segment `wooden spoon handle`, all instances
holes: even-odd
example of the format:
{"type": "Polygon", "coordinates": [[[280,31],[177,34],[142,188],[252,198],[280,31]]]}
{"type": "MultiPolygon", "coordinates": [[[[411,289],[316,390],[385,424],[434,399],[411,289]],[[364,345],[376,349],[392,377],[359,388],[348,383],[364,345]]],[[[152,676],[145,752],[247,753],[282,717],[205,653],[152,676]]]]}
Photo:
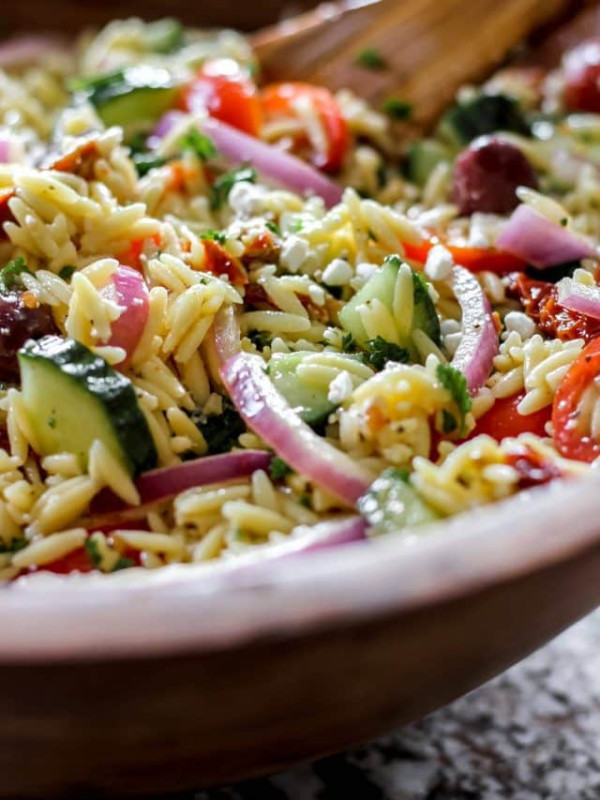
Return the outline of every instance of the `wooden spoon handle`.
{"type": "Polygon", "coordinates": [[[414,104],[416,122],[426,124],[432,121],[451,100],[464,81],[478,80],[504,59],[512,47],[530,35],[533,30],[555,18],[573,3],[568,0],[440,0],[341,0],[320,6],[313,11],[259,32],[253,36],[253,44],[268,80],[297,79],[323,84],[333,90],[348,87],[375,105],[391,95],[414,104]],[[357,62],[357,56],[366,49],[375,50],[384,59],[385,69],[367,70],[357,62]]]}

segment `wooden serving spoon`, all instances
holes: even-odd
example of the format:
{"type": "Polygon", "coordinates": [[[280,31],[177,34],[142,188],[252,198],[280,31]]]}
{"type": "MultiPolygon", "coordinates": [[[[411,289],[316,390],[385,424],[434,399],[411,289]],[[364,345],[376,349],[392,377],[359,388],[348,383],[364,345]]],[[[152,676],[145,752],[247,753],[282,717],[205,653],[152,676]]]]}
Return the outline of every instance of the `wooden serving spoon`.
{"type": "Polygon", "coordinates": [[[532,32],[582,5],[567,0],[376,0],[338,0],[258,32],[251,38],[267,80],[301,80],[325,85],[334,91],[349,86],[360,96],[376,105],[389,96],[399,97],[414,105],[416,123],[426,125],[435,119],[464,82],[481,79],[506,58],[513,47],[527,38],[532,32]],[[383,62],[380,69],[369,69],[360,65],[359,55],[370,51],[383,62]]]}

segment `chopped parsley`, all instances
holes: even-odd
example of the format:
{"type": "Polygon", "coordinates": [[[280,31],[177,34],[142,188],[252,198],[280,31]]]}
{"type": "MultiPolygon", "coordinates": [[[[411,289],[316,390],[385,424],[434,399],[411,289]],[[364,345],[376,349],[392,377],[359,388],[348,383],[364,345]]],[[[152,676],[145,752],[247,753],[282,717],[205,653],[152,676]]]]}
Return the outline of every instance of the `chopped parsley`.
{"type": "Polygon", "coordinates": [[[27,266],[23,257],[18,257],[4,266],[0,271],[0,294],[5,294],[22,287],[22,283],[19,276],[25,273],[32,274],[27,266]]]}
{"type": "Polygon", "coordinates": [[[272,480],[281,480],[287,475],[293,472],[292,468],[282,459],[275,455],[271,460],[269,468],[269,473],[272,480]]]}
{"type": "Polygon", "coordinates": [[[121,556],[117,561],[113,567],[112,566],[111,572],[115,572],[135,566],[136,562],[132,559],[127,557],[121,556]]]}
{"type": "Polygon", "coordinates": [[[366,48],[359,52],[356,58],[356,63],[363,68],[377,71],[385,69],[387,65],[387,63],[383,55],[376,48],[366,48]]]}
{"type": "Polygon", "coordinates": [[[217,149],[212,140],[207,136],[196,129],[192,128],[184,135],[180,141],[180,145],[182,149],[192,151],[201,161],[207,161],[217,155],[217,149]]]}
{"type": "Polygon", "coordinates": [[[265,223],[265,227],[274,234],[279,236],[280,234],[281,236],[281,230],[279,226],[274,222],[270,221],[266,221],[265,223]]]}
{"type": "Polygon", "coordinates": [[[200,234],[200,239],[214,241],[221,245],[225,244],[227,239],[226,234],[213,229],[210,229],[200,234]]]}
{"type": "Polygon", "coordinates": [[[218,177],[210,188],[209,196],[211,209],[216,210],[220,209],[227,199],[233,187],[236,183],[245,182],[255,183],[257,178],[256,170],[247,165],[225,173],[218,177]]]}
{"type": "Polygon", "coordinates": [[[246,334],[247,337],[257,349],[261,350],[270,345],[272,340],[270,332],[253,329],[246,334]]]}
{"type": "Polygon", "coordinates": [[[84,543],[84,548],[94,568],[98,569],[102,562],[102,556],[99,549],[97,540],[92,537],[88,537],[84,543]]]}
{"type": "Polygon", "coordinates": [[[390,98],[383,102],[382,111],[393,119],[399,121],[403,121],[407,120],[411,117],[413,109],[412,104],[406,101],[396,98],[390,98]]]}
{"type": "MultiPolygon", "coordinates": [[[[443,387],[449,391],[461,415],[460,422],[460,431],[464,431],[466,414],[471,410],[472,402],[467,386],[467,382],[463,373],[448,364],[439,364],[436,369],[436,377],[443,387]]],[[[444,419],[444,428],[449,421],[444,419]]]]}
{"type": "Polygon", "coordinates": [[[343,334],[341,342],[341,347],[344,353],[355,353],[358,348],[353,336],[351,332],[348,332],[343,334]]]}
{"type": "Polygon", "coordinates": [[[137,152],[132,154],[132,161],[140,178],[148,174],[151,170],[165,165],[168,161],[168,159],[150,152],[137,152]]]}
{"type": "Polygon", "coordinates": [[[71,265],[64,265],[60,270],[58,274],[61,279],[67,282],[71,279],[73,275],[77,268],[71,265]]]}
{"type": "Polygon", "coordinates": [[[456,418],[450,412],[443,408],[442,413],[442,429],[444,434],[448,434],[453,432],[458,428],[458,424],[456,418]]]}
{"type": "Polygon", "coordinates": [[[351,354],[359,353],[359,359],[365,364],[372,367],[377,371],[382,371],[388,362],[407,363],[410,357],[408,350],[394,343],[387,342],[381,335],[369,340],[362,349],[362,352],[351,333],[344,333],[342,337],[341,346],[343,352],[351,354]]]}
{"type": "Polygon", "coordinates": [[[375,370],[380,371],[385,367],[388,362],[407,363],[409,360],[409,352],[404,348],[394,343],[388,342],[379,335],[367,342],[364,348],[363,360],[365,364],[372,366],[375,370]]]}
{"type": "Polygon", "coordinates": [[[20,536],[14,537],[9,543],[0,541],[0,553],[9,553],[14,554],[25,548],[29,543],[27,538],[23,535],[18,535],[20,536]]]}
{"type": "Polygon", "coordinates": [[[235,446],[240,435],[246,431],[246,426],[231,402],[228,398],[223,398],[223,409],[221,414],[202,416],[196,424],[206,441],[210,455],[228,452],[235,446]]]}

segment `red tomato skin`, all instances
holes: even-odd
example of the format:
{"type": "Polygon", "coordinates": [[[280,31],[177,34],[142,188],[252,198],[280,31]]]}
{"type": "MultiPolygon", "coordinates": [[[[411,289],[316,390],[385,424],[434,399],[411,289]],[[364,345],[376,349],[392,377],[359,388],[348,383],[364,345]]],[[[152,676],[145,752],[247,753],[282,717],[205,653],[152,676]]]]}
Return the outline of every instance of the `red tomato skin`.
{"type": "Polygon", "coordinates": [[[562,477],[562,472],[556,464],[543,458],[540,454],[525,446],[507,455],[507,464],[513,467],[517,472],[519,476],[518,485],[518,489],[526,489],[545,484],[555,479],[562,477]]]}
{"type": "Polygon", "coordinates": [[[600,39],[590,39],[579,44],[566,54],[564,61],[564,77],[565,83],[564,96],[565,104],[570,110],[596,113],[600,113],[600,39]]]}
{"type": "MultiPolygon", "coordinates": [[[[260,96],[263,115],[266,119],[284,116],[296,116],[293,102],[304,97],[311,101],[326,132],[328,143],[327,153],[312,153],[312,162],[318,168],[326,172],[335,172],[339,170],[349,146],[349,135],[347,123],[333,94],[327,89],[300,82],[275,83],[264,88],[260,96]]],[[[296,144],[305,146],[307,137],[303,137],[296,144]]]]}
{"type": "Polygon", "coordinates": [[[572,364],[559,386],[554,399],[552,414],[552,420],[554,431],[554,442],[559,453],[567,458],[590,463],[600,456],[600,443],[587,434],[581,435],[577,429],[578,407],[584,392],[600,373],[600,335],[588,344],[572,364]]]}
{"type": "Polygon", "coordinates": [[[48,564],[30,568],[29,572],[38,572],[43,571],[50,572],[61,575],[66,575],[73,572],[88,573],[94,570],[94,568],[88,554],[84,548],[80,548],[48,564]]]}
{"type": "Polygon", "coordinates": [[[497,399],[493,406],[477,422],[476,429],[470,434],[469,439],[481,434],[486,434],[499,441],[508,437],[515,437],[523,433],[528,432],[540,436],[546,436],[545,425],[551,418],[551,405],[529,415],[521,415],[516,408],[524,396],[524,392],[509,397],[497,399]]]}
{"type": "Polygon", "coordinates": [[[255,137],[259,135],[262,122],[261,106],[254,83],[233,59],[216,59],[205,64],[183,92],[182,103],[184,110],[193,112],[206,109],[211,116],[255,137]]]}
{"type": "Polygon", "coordinates": [[[475,273],[483,271],[489,271],[499,274],[506,274],[524,269],[526,262],[511,254],[495,249],[471,247],[455,244],[433,237],[418,244],[404,243],[405,257],[409,260],[424,264],[430,251],[435,244],[442,243],[451,253],[456,263],[475,273]]]}

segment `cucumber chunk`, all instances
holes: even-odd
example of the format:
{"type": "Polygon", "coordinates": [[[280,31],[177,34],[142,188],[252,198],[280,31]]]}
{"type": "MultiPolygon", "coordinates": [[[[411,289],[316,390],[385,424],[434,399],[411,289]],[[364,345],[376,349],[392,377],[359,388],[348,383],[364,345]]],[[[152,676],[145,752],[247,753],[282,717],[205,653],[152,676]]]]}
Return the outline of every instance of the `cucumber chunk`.
{"type": "Polygon", "coordinates": [[[303,380],[297,373],[298,367],[309,353],[297,352],[274,357],[269,361],[268,374],[276,389],[287,401],[298,415],[308,424],[312,427],[319,427],[325,424],[329,416],[337,406],[328,399],[328,385],[316,385],[303,380]]]}
{"type": "Polygon", "coordinates": [[[176,99],[177,89],[169,73],[165,69],[146,66],[136,66],[116,71],[108,75],[82,81],[75,85],[95,108],[99,116],[107,127],[115,125],[124,127],[132,125],[140,126],[154,122],[173,106],[176,99]]]}
{"type": "Polygon", "coordinates": [[[164,54],[169,54],[181,48],[184,44],[185,32],[181,23],[172,18],[165,18],[147,24],[145,28],[145,36],[148,49],[153,52],[164,54]]]}
{"type": "Polygon", "coordinates": [[[510,131],[527,136],[531,133],[530,129],[515,99],[501,94],[494,95],[480,94],[466,101],[457,103],[445,112],[438,125],[437,133],[439,137],[451,145],[459,148],[481,135],[490,134],[500,131],[510,131]]]}
{"type": "MultiPolygon", "coordinates": [[[[368,341],[369,337],[362,321],[360,307],[369,304],[377,298],[393,316],[394,311],[393,306],[396,281],[401,267],[410,268],[402,262],[398,256],[392,256],[387,258],[382,266],[344,307],[339,313],[339,320],[342,327],[352,335],[357,344],[364,347],[368,341]]],[[[400,346],[406,348],[414,361],[420,359],[412,338],[412,332],[416,329],[422,330],[436,345],[440,346],[440,322],[434,304],[429,294],[425,280],[420,273],[412,271],[413,287],[413,308],[408,312],[412,315],[410,320],[395,318],[400,346]]]]}
{"type": "Polygon", "coordinates": [[[424,186],[435,168],[442,162],[451,162],[453,157],[450,148],[439,142],[433,139],[425,139],[411,143],[406,165],[406,174],[408,179],[419,186],[424,186]]]}
{"type": "Polygon", "coordinates": [[[426,503],[408,481],[408,472],[394,468],[388,468],[373,483],[365,494],[358,501],[358,509],[368,522],[371,534],[378,535],[398,532],[407,527],[415,527],[436,521],[441,516],[426,503]]]}
{"type": "Polygon", "coordinates": [[[157,453],[149,427],[137,401],[131,382],[79,342],[52,335],[34,341],[30,340],[18,353],[21,376],[23,401],[41,456],[64,452],[74,453],[86,466],[89,449],[94,440],[100,440],[132,475],[151,469],[157,465],[157,453]]]}

